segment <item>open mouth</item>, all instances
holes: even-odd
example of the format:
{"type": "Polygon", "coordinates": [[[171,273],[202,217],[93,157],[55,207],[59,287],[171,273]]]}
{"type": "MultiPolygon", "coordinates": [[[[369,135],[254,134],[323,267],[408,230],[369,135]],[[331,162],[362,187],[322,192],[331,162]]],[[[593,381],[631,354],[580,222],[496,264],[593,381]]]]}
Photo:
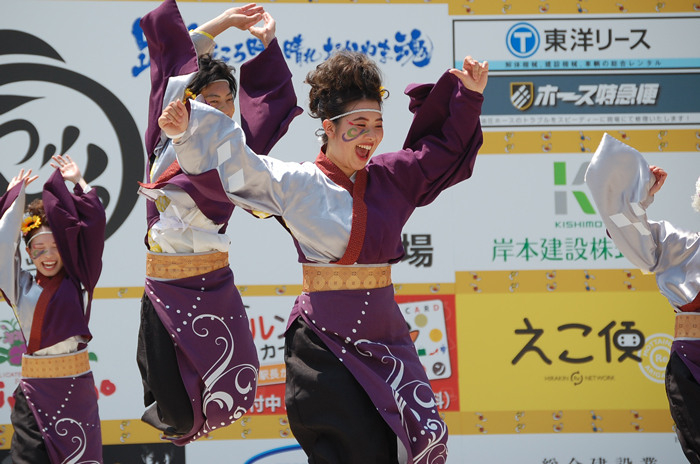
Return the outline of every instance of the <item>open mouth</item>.
{"type": "Polygon", "coordinates": [[[369,157],[371,149],[372,149],[373,145],[371,144],[359,144],[358,146],[357,144],[355,151],[357,156],[364,161],[367,161],[369,157]]]}
{"type": "Polygon", "coordinates": [[[46,261],[41,263],[42,268],[47,271],[52,271],[56,268],[57,264],[57,261],[46,261]]]}

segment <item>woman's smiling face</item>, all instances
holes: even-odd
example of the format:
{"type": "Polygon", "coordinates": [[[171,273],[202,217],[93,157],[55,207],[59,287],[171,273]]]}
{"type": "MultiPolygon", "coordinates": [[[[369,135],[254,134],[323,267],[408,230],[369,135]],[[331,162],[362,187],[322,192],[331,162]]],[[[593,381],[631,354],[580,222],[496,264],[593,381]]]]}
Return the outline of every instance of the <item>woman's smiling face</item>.
{"type": "Polygon", "coordinates": [[[48,228],[42,226],[38,230],[37,235],[31,241],[29,245],[26,249],[38,271],[42,274],[48,277],[54,277],[62,268],[63,264],[56,244],[53,235],[48,228]]]}
{"type": "MultiPolygon", "coordinates": [[[[363,169],[368,162],[383,138],[383,121],[381,113],[374,111],[362,111],[342,117],[336,124],[329,120],[323,121],[324,129],[329,138],[326,150],[326,156],[349,177],[359,170],[363,169]]],[[[380,105],[377,101],[362,99],[347,106],[346,111],[366,109],[381,110],[380,105]]]]}

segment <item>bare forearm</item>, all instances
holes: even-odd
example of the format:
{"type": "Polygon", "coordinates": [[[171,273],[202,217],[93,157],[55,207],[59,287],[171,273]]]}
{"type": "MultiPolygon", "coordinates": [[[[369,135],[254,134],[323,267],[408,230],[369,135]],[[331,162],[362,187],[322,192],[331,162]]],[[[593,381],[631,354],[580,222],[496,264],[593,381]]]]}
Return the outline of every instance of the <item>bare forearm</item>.
{"type": "Polygon", "coordinates": [[[214,18],[202,25],[196,28],[196,32],[202,32],[211,36],[216,37],[230,27],[230,20],[228,12],[223,12],[223,13],[214,18]]]}

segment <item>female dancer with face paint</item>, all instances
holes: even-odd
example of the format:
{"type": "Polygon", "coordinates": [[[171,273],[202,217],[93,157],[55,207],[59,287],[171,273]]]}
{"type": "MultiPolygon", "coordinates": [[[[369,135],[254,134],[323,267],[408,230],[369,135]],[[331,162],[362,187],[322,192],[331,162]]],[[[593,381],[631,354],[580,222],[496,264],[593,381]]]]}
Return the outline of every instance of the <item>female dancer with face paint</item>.
{"type": "MultiPolygon", "coordinates": [[[[659,289],[676,311],[675,337],[665,375],[666,390],[679,441],[689,462],[700,464],[700,332],[697,328],[700,324],[700,233],[680,229],[665,221],[647,220],[646,211],[665,182],[667,175],[663,169],[649,165],[637,150],[605,134],[588,168],[585,179],[601,216],[614,243],[629,261],[646,273],[655,273],[659,289]]],[[[693,207],[700,213],[700,178],[693,196],[693,207]]]]}
{"type": "Polygon", "coordinates": [[[446,458],[447,429],[438,412],[431,387],[394,298],[390,267],[404,256],[400,231],[416,207],[430,204],[441,191],[471,176],[475,158],[482,141],[479,117],[488,66],[466,57],[462,70],[451,69],[434,85],[411,85],[407,90],[414,119],[402,149],[370,158],[383,138],[381,76],[375,63],[361,53],[339,52],[309,74],[311,115],[323,121],[323,145],[315,163],[296,164],[257,156],[245,146],[241,128],[204,105],[193,103],[189,115],[181,103],[170,104],[159,121],[163,130],[177,138],[174,145],[183,171],[195,174],[217,169],[232,202],[246,209],[281,216],[294,239],[304,271],[302,292],[292,311],[286,335],[287,410],[292,431],[312,462],[385,463],[399,462],[443,463],[446,458]]]}
{"type": "Polygon", "coordinates": [[[252,406],[256,390],[258,359],[243,305],[228,264],[229,237],[224,234],[233,209],[216,171],[188,175],[179,168],[171,141],[158,127],[157,120],[164,106],[174,100],[201,103],[229,120],[233,116],[236,82],[228,65],[205,54],[214,50],[213,38],[230,27],[249,30],[266,48],[241,68],[241,118],[248,138],[247,144],[266,154],[285,132],[292,119],[300,113],[291,82],[291,75],[275,38],[275,23],[270,15],[254,4],[230,9],[188,34],[174,0],[167,0],[140,21],[150,50],[152,87],[146,143],[150,156],[149,183],[141,185],[140,193],[148,199],[147,275],[142,307],[137,358],[143,381],[146,411],[142,419],[179,445],[187,444],[212,430],[232,424],[252,406]],[[252,27],[261,20],[265,21],[263,27],[252,27]],[[275,72],[262,72],[271,67],[275,72]]]}
{"type": "Polygon", "coordinates": [[[23,170],[9,183],[7,192],[0,200],[0,288],[6,301],[12,306],[27,344],[27,352],[22,359],[22,378],[14,395],[15,403],[11,416],[14,431],[11,447],[12,462],[16,464],[64,463],[70,458],[79,458],[81,462],[102,463],[102,441],[95,386],[88,359],[87,343],[92,337],[88,327],[93,292],[101,272],[105,229],[105,212],[96,192],[86,184],[76,164],[68,157],[54,156],[52,165],[56,170],[44,186],[42,198],[29,204],[25,213],[25,187],[38,178],[23,170]],[[36,268],[36,277],[21,268],[20,243],[21,237],[36,268]],[[75,183],[72,195],[65,186],[64,179],[75,183]]]}

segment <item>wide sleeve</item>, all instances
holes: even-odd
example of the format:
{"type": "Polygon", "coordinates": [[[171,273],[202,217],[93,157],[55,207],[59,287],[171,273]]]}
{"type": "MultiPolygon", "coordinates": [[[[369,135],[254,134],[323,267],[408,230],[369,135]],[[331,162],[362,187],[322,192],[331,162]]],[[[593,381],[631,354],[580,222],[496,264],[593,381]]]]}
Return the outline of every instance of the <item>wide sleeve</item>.
{"type": "Polygon", "coordinates": [[[174,145],[180,167],[187,175],[197,175],[213,169],[217,169],[224,188],[232,202],[238,206],[253,211],[282,216],[289,206],[289,200],[304,188],[305,171],[300,164],[283,162],[274,158],[256,155],[246,144],[246,138],[241,128],[236,122],[217,110],[197,101],[190,101],[190,119],[188,129],[174,145]]]}
{"type": "Polygon", "coordinates": [[[104,247],[106,218],[104,209],[94,188],[86,192],[76,183],[73,195],[69,192],[59,171],[56,170],[44,186],[43,198],[46,215],[65,268],[68,275],[78,280],[90,293],[94,289],[101,273],[102,265],[102,255],[104,247]]]}
{"type": "Polygon", "coordinates": [[[21,231],[25,202],[24,183],[20,183],[4,194],[0,199],[0,289],[7,303],[14,308],[18,305],[18,301],[21,295],[22,280],[31,280],[31,276],[21,268],[21,257],[20,253],[21,231]]]}
{"type": "Polygon", "coordinates": [[[163,110],[163,102],[170,78],[177,76],[182,76],[198,71],[197,54],[191,38],[182,19],[175,0],[165,0],[162,4],[141,18],[140,24],[147,41],[150,58],[151,88],[148,116],[148,124],[145,136],[146,150],[149,156],[153,153],[160,139],[161,131],[157,121],[163,110]]]}
{"type": "Polygon", "coordinates": [[[406,93],[411,99],[409,107],[415,114],[402,150],[397,152],[381,154],[373,158],[369,165],[370,170],[381,169],[387,182],[391,182],[410,204],[417,207],[429,204],[445,189],[470,177],[472,173],[477,153],[483,141],[479,118],[483,99],[482,95],[465,88],[459,79],[450,73],[445,73],[435,85],[408,86],[406,93]]]}
{"type": "Polygon", "coordinates": [[[286,132],[293,119],[304,111],[297,105],[297,100],[292,81],[292,76],[279,46],[276,37],[263,52],[241,66],[240,75],[240,90],[239,101],[241,120],[241,126],[246,136],[247,143],[252,151],[260,155],[267,155],[273,147],[286,132]]]}
{"type": "Polygon", "coordinates": [[[605,134],[587,170],[585,179],[600,215],[615,245],[631,263],[646,273],[656,273],[659,289],[677,307],[692,301],[700,289],[700,242],[698,233],[682,230],[665,221],[652,221],[647,218],[646,209],[654,201],[648,192],[655,182],[648,163],[637,150],[605,134]]]}

